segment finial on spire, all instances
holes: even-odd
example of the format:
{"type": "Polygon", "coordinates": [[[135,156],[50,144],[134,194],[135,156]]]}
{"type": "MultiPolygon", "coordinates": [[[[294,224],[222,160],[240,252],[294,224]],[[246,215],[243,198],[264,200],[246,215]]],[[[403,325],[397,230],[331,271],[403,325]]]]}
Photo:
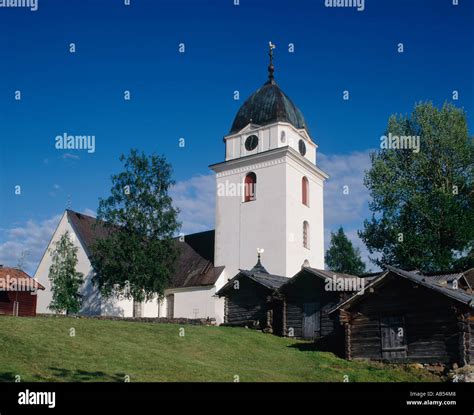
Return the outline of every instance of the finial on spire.
{"type": "Polygon", "coordinates": [[[273,55],[273,50],[277,46],[270,41],[269,44],[269,52],[268,54],[270,59],[268,69],[269,74],[268,75],[270,81],[273,82],[274,82],[274,74],[273,55]]]}
{"type": "Polygon", "coordinates": [[[268,272],[265,268],[261,263],[260,259],[262,253],[263,255],[264,249],[260,248],[257,248],[257,252],[258,260],[256,264],[252,269],[251,272],[265,273],[268,274],[268,272]]]}

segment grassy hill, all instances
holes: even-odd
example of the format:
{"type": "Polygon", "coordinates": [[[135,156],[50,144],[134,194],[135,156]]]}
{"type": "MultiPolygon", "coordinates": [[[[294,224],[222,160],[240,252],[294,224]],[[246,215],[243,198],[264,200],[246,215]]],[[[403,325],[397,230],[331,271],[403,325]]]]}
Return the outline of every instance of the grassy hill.
{"type": "Polygon", "coordinates": [[[67,318],[17,318],[2,316],[0,320],[0,380],[13,382],[15,375],[20,375],[22,381],[124,381],[126,374],[134,381],[234,381],[234,376],[238,376],[240,381],[343,381],[345,375],[349,375],[349,381],[429,381],[438,379],[420,370],[359,362],[349,362],[338,358],[330,353],[314,351],[306,343],[240,328],[185,326],[162,324],[67,318]],[[184,329],[184,336],[180,336],[180,329],[184,329]],[[75,337],[70,335],[72,328],[75,332],[75,337]]]}

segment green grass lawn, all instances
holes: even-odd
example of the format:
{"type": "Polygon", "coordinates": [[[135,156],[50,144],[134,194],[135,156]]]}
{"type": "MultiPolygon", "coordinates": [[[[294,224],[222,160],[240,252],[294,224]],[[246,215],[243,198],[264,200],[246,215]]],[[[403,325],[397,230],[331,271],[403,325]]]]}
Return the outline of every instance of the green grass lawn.
{"type": "Polygon", "coordinates": [[[434,381],[439,379],[421,370],[361,362],[348,362],[329,353],[310,350],[306,347],[300,348],[306,343],[241,328],[212,327],[115,321],[106,321],[60,317],[54,318],[18,318],[2,316],[0,320],[0,381],[13,381],[18,374],[22,381],[124,381],[126,375],[132,381],[217,381],[232,382],[238,377],[241,382],[268,381],[327,381],[342,382],[347,374],[349,381],[434,381]],[[70,335],[71,329],[75,329],[75,336],[70,335]],[[180,330],[184,329],[184,336],[180,336],[180,330]]]}

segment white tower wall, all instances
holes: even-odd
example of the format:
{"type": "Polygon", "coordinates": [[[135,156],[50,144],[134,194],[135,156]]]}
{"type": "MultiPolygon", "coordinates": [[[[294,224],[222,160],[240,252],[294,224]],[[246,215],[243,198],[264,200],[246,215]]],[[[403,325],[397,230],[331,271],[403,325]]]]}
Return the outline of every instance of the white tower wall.
{"type": "Polygon", "coordinates": [[[306,259],[312,267],[324,268],[323,182],[328,176],[315,166],[316,152],[317,147],[305,133],[299,132],[287,123],[276,123],[270,126],[254,128],[247,128],[235,135],[226,137],[226,161],[210,167],[216,172],[215,266],[225,266],[225,280],[236,275],[239,269],[250,269],[255,265],[257,248],[264,248],[262,262],[268,271],[273,274],[291,277],[300,269],[306,259]],[[256,200],[245,202],[242,193],[245,176],[251,172],[255,173],[257,178],[256,193],[256,200]],[[255,150],[248,152],[245,148],[245,138],[253,134],[259,136],[259,144],[255,150]],[[302,203],[302,177],[307,177],[309,182],[309,207],[302,203]],[[310,226],[309,239],[309,249],[303,246],[303,221],[308,221],[310,226]],[[304,157],[296,151],[300,139],[305,141],[307,151],[304,157]],[[285,131],[285,142],[281,140],[281,131],[285,131]],[[242,190],[236,194],[233,189],[242,190]]]}

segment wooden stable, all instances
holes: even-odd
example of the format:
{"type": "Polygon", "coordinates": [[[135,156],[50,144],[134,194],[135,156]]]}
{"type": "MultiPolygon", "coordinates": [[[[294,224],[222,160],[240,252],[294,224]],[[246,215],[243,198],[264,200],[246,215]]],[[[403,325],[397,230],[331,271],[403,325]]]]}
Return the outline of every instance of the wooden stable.
{"type": "Polygon", "coordinates": [[[330,314],[337,314],[344,329],[344,349],[346,359],[368,359],[392,362],[408,362],[435,363],[464,365],[474,362],[473,352],[474,338],[473,297],[466,279],[460,274],[455,274],[440,276],[426,276],[387,266],[387,271],[365,288],[364,292],[354,295],[331,310],[330,314]]]}
{"type": "Polygon", "coordinates": [[[343,333],[338,321],[338,316],[329,315],[329,311],[341,301],[349,297],[364,280],[360,279],[356,276],[311,268],[305,267],[280,288],[279,292],[283,299],[283,331],[285,336],[317,341],[323,349],[332,351],[338,354],[342,354],[343,333]]]}
{"type": "Polygon", "coordinates": [[[27,316],[32,317],[36,315],[36,306],[38,290],[44,290],[43,286],[29,276],[23,271],[15,268],[11,268],[0,266],[0,315],[19,316],[27,316]]]}
{"type": "Polygon", "coordinates": [[[254,328],[264,330],[278,335],[282,335],[282,303],[277,293],[278,288],[289,279],[287,278],[270,274],[264,268],[259,261],[255,267],[250,271],[242,270],[223,287],[217,293],[218,296],[225,297],[224,325],[229,326],[237,326],[254,328]]]}
{"type": "Polygon", "coordinates": [[[250,272],[242,270],[216,294],[225,297],[225,325],[251,327],[289,337],[313,340],[317,348],[333,352],[348,359],[366,359],[392,362],[455,363],[462,365],[474,363],[474,300],[472,286],[472,272],[440,275],[423,275],[387,266],[384,272],[364,278],[305,267],[290,279],[269,274],[259,262],[250,272]]]}

